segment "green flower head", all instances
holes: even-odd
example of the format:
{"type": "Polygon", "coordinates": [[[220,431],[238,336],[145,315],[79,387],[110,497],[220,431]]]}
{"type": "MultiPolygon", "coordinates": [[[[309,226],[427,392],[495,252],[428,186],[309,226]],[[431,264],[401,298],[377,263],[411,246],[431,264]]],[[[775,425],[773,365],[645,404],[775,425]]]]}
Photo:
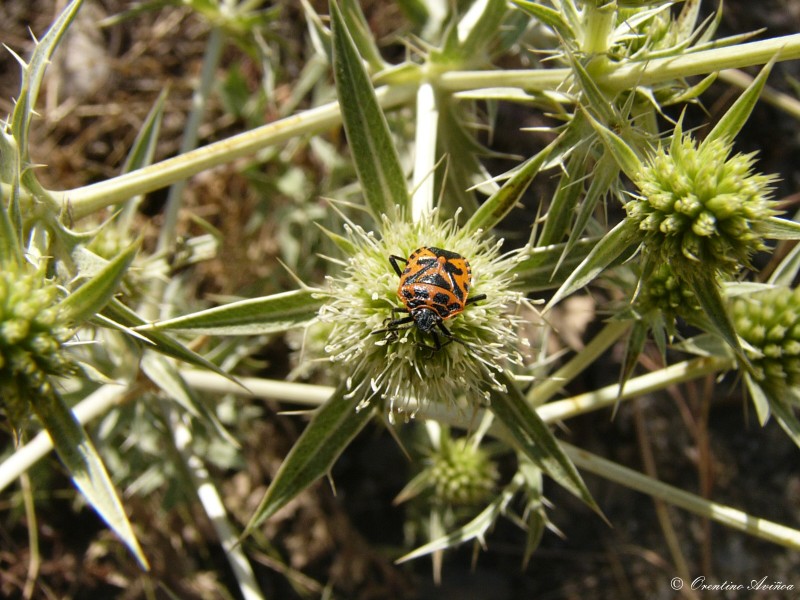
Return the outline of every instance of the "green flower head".
{"type": "Polygon", "coordinates": [[[348,376],[353,392],[363,394],[365,404],[375,397],[387,398],[390,409],[407,410],[410,403],[439,402],[456,402],[464,395],[471,403],[489,397],[484,382],[496,385],[493,374],[512,362],[522,362],[516,347],[516,317],[506,309],[523,301],[521,294],[510,290],[511,270],[520,254],[500,255],[498,244],[480,235],[466,234],[451,221],[440,223],[435,213],[415,223],[384,221],[381,239],[356,226],[348,227],[351,253],[340,276],[330,278],[325,304],[320,311],[319,319],[332,325],[326,350],[330,360],[348,376]],[[484,300],[466,304],[463,311],[442,321],[453,339],[449,339],[438,326],[432,330],[439,338],[442,347],[437,351],[432,333],[423,331],[412,321],[394,326],[389,323],[410,316],[398,293],[400,280],[389,260],[390,256],[408,257],[420,247],[435,247],[459,254],[470,262],[472,276],[470,297],[486,295],[484,300]]]}
{"type": "Polygon", "coordinates": [[[14,429],[18,429],[24,424],[31,412],[29,401],[32,394],[46,394],[50,385],[49,377],[64,375],[71,371],[72,363],[64,353],[63,344],[69,338],[69,333],[59,316],[57,302],[59,293],[55,283],[44,278],[39,271],[26,272],[14,265],[4,265],[0,270],[0,391],[0,403],[14,429]]]}
{"type": "Polygon", "coordinates": [[[736,297],[732,303],[732,316],[737,333],[756,352],[748,352],[756,379],[779,389],[785,385],[792,387],[800,385],[800,289],[790,289],[781,287],[758,292],[747,296],[736,297]]]}
{"type": "Polygon", "coordinates": [[[686,317],[699,309],[695,293],[681,278],[677,277],[670,266],[662,262],[642,283],[641,289],[636,299],[636,308],[639,313],[645,315],[655,312],[662,315],[667,322],[672,322],[679,316],[686,317]]]}
{"type": "Polygon", "coordinates": [[[699,271],[731,275],[744,266],[749,266],[752,254],[766,248],[763,241],[767,220],[775,214],[774,202],[769,199],[775,177],[752,173],[754,156],[739,154],[729,158],[730,146],[718,139],[699,145],[687,134],[673,141],[669,152],[661,146],[643,167],[635,183],[640,191],[625,206],[628,218],[635,222],[643,233],[644,251],[661,263],[669,264],[674,273],[682,277],[699,271]]]}
{"type": "Polygon", "coordinates": [[[466,438],[455,440],[448,440],[430,458],[431,464],[426,468],[435,500],[440,503],[449,506],[476,506],[494,494],[499,474],[488,453],[479,446],[472,443],[466,438]]]}

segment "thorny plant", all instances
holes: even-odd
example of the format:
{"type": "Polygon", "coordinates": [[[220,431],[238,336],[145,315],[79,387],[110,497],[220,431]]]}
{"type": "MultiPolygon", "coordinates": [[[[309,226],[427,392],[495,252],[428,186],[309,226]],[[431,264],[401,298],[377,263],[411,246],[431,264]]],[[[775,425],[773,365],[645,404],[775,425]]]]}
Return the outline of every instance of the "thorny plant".
{"type": "MultiPolygon", "coordinates": [[[[779,240],[798,239],[800,226],[781,215],[771,190],[777,176],[758,173],[758,156],[737,154],[732,145],[760,96],[773,63],[800,57],[800,35],[754,41],[747,35],[714,39],[720,15],[700,20],[700,0],[643,2],[578,0],[399,3],[408,20],[406,60],[386,63],[356,2],[331,0],[329,19],[303,3],[312,55],[300,79],[305,93],[334,81],[336,98],[225,140],[192,150],[201,112],[192,114],[183,150],[174,158],[152,163],[166,96],[159,97],[118,177],[63,192],[43,188],[28,136],[46,66],[83,4],[75,0],[67,6],[22,65],[23,83],[0,137],[2,196],[0,215],[0,379],[3,412],[19,443],[0,468],[2,488],[21,476],[49,447],[47,438],[25,445],[31,434],[44,427],[81,493],[147,568],[147,548],[140,547],[104,464],[114,453],[109,444],[97,451],[84,428],[91,420],[110,412],[141,420],[127,410],[148,398],[164,400],[148,408],[198,486],[213,492],[201,494],[245,597],[259,597],[249,563],[205,469],[201,447],[211,439],[233,444],[217,409],[250,390],[281,399],[294,394],[295,384],[248,378],[246,388],[236,381],[248,352],[228,342],[303,330],[300,374],[314,373],[337,386],[296,393],[319,406],[243,531],[248,535],[325,473],[358,433],[377,416],[388,415],[398,430],[426,420],[430,449],[401,499],[427,500],[430,512],[429,542],[408,557],[440,552],[464,541],[481,541],[501,515],[512,515],[513,498],[521,498],[526,510],[514,519],[528,528],[527,561],[547,527],[542,476],[551,479],[603,515],[578,472],[581,468],[778,544],[800,549],[800,532],[678,490],[557,440],[547,424],[616,404],[677,383],[735,370],[742,377],[762,424],[774,417],[800,447],[800,302],[793,286],[799,266],[797,246],[767,273],[757,273],[752,258],[779,240]],[[215,252],[213,235],[177,241],[182,182],[196,173],[309,136],[330,155],[325,131],[343,124],[360,189],[332,178],[321,231],[338,253],[327,261],[328,280],[300,283],[300,288],[192,312],[181,299],[191,294],[177,273],[215,252]],[[405,257],[420,247],[442,247],[470,260],[474,293],[485,297],[445,322],[456,342],[435,349],[418,328],[384,329],[404,308],[389,256],[405,257]],[[582,350],[563,362],[530,345],[525,328],[537,313],[532,304],[549,296],[538,329],[548,330],[548,315],[566,297],[596,282],[614,287],[626,304],[582,350]],[[500,177],[490,176],[474,127],[504,103],[517,103],[533,114],[550,115],[546,145],[500,177]],[[720,70],[766,64],[722,118],[708,131],[684,131],[680,107],[699,100],[720,70]],[[552,400],[609,348],[627,338],[619,385],[573,398],[552,400]],[[136,237],[134,217],[142,194],[172,185],[156,248],[119,243],[136,237]],[[526,223],[517,208],[534,179],[558,173],[555,191],[526,223]],[[654,341],[666,365],[644,376],[633,375],[648,338],[654,341]],[[530,240],[512,248],[496,232],[510,217],[530,240]],[[492,461],[498,455],[516,455],[517,472],[504,483],[492,461]],[[671,347],[699,357],[666,366],[671,347]],[[191,341],[200,337],[217,339],[204,355],[191,341]],[[700,332],[685,340],[686,322],[700,332]],[[514,58],[521,69],[498,68],[514,58]]],[[[212,26],[196,98],[207,99],[226,34],[269,64],[265,36],[280,11],[230,3],[218,6],[190,3],[212,26]]],[[[166,473],[151,485],[167,485],[166,473]]]]}

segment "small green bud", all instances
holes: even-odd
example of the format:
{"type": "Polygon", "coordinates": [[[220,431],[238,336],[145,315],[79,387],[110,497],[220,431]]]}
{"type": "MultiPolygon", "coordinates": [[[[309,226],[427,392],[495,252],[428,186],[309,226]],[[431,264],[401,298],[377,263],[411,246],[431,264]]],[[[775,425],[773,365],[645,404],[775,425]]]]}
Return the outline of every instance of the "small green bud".
{"type": "Polygon", "coordinates": [[[704,211],[697,215],[695,220],[691,227],[693,232],[697,235],[703,237],[710,237],[717,233],[716,223],[716,219],[713,214],[707,211],[704,211]]]}
{"type": "Polygon", "coordinates": [[[0,336],[6,344],[11,345],[17,344],[27,336],[29,329],[29,322],[23,318],[17,317],[17,318],[4,322],[0,327],[0,336]]]}
{"type": "Polygon", "coordinates": [[[800,356],[800,341],[792,339],[788,339],[790,340],[785,341],[783,347],[784,354],[788,356],[800,356]]]}
{"type": "Polygon", "coordinates": [[[681,198],[674,203],[674,209],[678,212],[693,218],[697,216],[703,208],[703,205],[694,194],[690,193],[681,198]]]}

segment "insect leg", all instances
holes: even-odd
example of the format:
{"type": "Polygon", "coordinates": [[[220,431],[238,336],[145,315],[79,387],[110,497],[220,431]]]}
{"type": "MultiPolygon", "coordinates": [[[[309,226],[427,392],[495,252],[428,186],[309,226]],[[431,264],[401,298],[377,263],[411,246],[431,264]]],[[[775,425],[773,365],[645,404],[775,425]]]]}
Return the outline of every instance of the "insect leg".
{"type": "Polygon", "coordinates": [[[481,294],[476,296],[468,298],[465,304],[469,304],[484,300],[487,298],[486,294],[481,294]]]}
{"type": "Polygon", "coordinates": [[[400,319],[389,321],[391,322],[387,323],[385,328],[378,330],[372,331],[371,334],[377,334],[395,331],[401,327],[398,326],[404,325],[410,323],[414,320],[412,316],[408,316],[400,319]]]}
{"type": "Polygon", "coordinates": [[[431,331],[431,333],[434,343],[434,351],[438,351],[442,348],[442,344],[440,342],[439,337],[435,331],[431,331]]]}
{"type": "Polygon", "coordinates": [[[407,259],[394,255],[389,255],[389,261],[394,269],[398,276],[402,276],[402,271],[397,263],[398,260],[404,263],[408,263],[407,259]]]}

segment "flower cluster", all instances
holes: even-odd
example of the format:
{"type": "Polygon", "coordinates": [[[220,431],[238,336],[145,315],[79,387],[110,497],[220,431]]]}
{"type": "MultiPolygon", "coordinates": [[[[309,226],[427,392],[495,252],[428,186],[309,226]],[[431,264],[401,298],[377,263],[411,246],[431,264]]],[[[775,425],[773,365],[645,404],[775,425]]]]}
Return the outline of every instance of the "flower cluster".
{"type": "Polygon", "coordinates": [[[29,400],[31,394],[44,393],[50,384],[48,376],[64,375],[70,371],[72,363],[63,351],[63,345],[70,335],[59,316],[57,305],[58,290],[56,285],[37,272],[24,273],[14,265],[5,265],[0,271],[0,384],[2,405],[13,427],[17,429],[23,425],[30,413],[29,400]]]}
{"type": "Polygon", "coordinates": [[[781,287],[758,292],[747,296],[736,297],[732,304],[732,316],[737,334],[757,352],[748,352],[756,379],[775,387],[800,385],[800,289],[790,289],[781,287]]]}
{"type": "Polygon", "coordinates": [[[499,255],[499,244],[479,235],[464,233],[451,220],[440,224],[435,213],[415,223],[402,222],[384,223],[382,239],[356,226],[348,226],[350,256],[341,275],[329,279],[326,302],[320,311],[320,320],[331,324],[329,341],[325,349],[331,361],[339,366],[352,384],[351,393],[362,393],[364,406],[375,397],[385,397],[391,410],[411,410],[426,402],[457,402],[462,396],[473,402],[489,397],[483,383],[510,362],[521,363],[514,333],[518,319],[507,310],[523,301],[520,293],[511,291],[512,271],[519,254],[499,255]],[[458,343],[444,344],[440,350],[433,350],[430,336],[411,324],[395,331],[386,331],[386,324],[397,316],[404,306],[397,294],[399,280],[389,261],[391,255],[406,257],[422,246],[443,248],[465,257],[471,265],[473,277],[471,295],[485,294],[486,299],[466,306],[463,312],[444,322],[458,343]]]}
{"type": "Polygon", "coordinates": [[[625,205],[628,218],[635,222],[643,233],[645,250],[659,258],[658,262],[670,264],[674,273],[683,276],[700,271],[731,275],[744,266],[749,266],[752,254],[765,248],[763,241],[768,218],[776,214],[774,203],[769,198],[774,177],[752,173],[753,155],[738,154],[729,158],[730,146],[719,140],[712,140],[698,146],[688,134],[673,140],[669,152],[660,147],[642,169],[636,183],[640,193],[625,205]]]}
{"type": "Polygon", "coordinates": [[[680,316],[685,317],[698,310],[699,306],[694,292],[682,279],[676,276],[669,265],[662,263],[643,281],[641,290],[636,299],[636,307],[638,312],[644,315],[654,312],[661,315],[667,323],[673,322],[676,317],[680,316]]]}
{"type": "Polygon", "coordinates": [[[427,469],[435,500],[445,506],[475,506],[484,501],[494,493],[498,477],[498,472],[488,453],[479,446],[469,442],[466,438],[448,441],[431,457],[432,463],[427,469]]]}

